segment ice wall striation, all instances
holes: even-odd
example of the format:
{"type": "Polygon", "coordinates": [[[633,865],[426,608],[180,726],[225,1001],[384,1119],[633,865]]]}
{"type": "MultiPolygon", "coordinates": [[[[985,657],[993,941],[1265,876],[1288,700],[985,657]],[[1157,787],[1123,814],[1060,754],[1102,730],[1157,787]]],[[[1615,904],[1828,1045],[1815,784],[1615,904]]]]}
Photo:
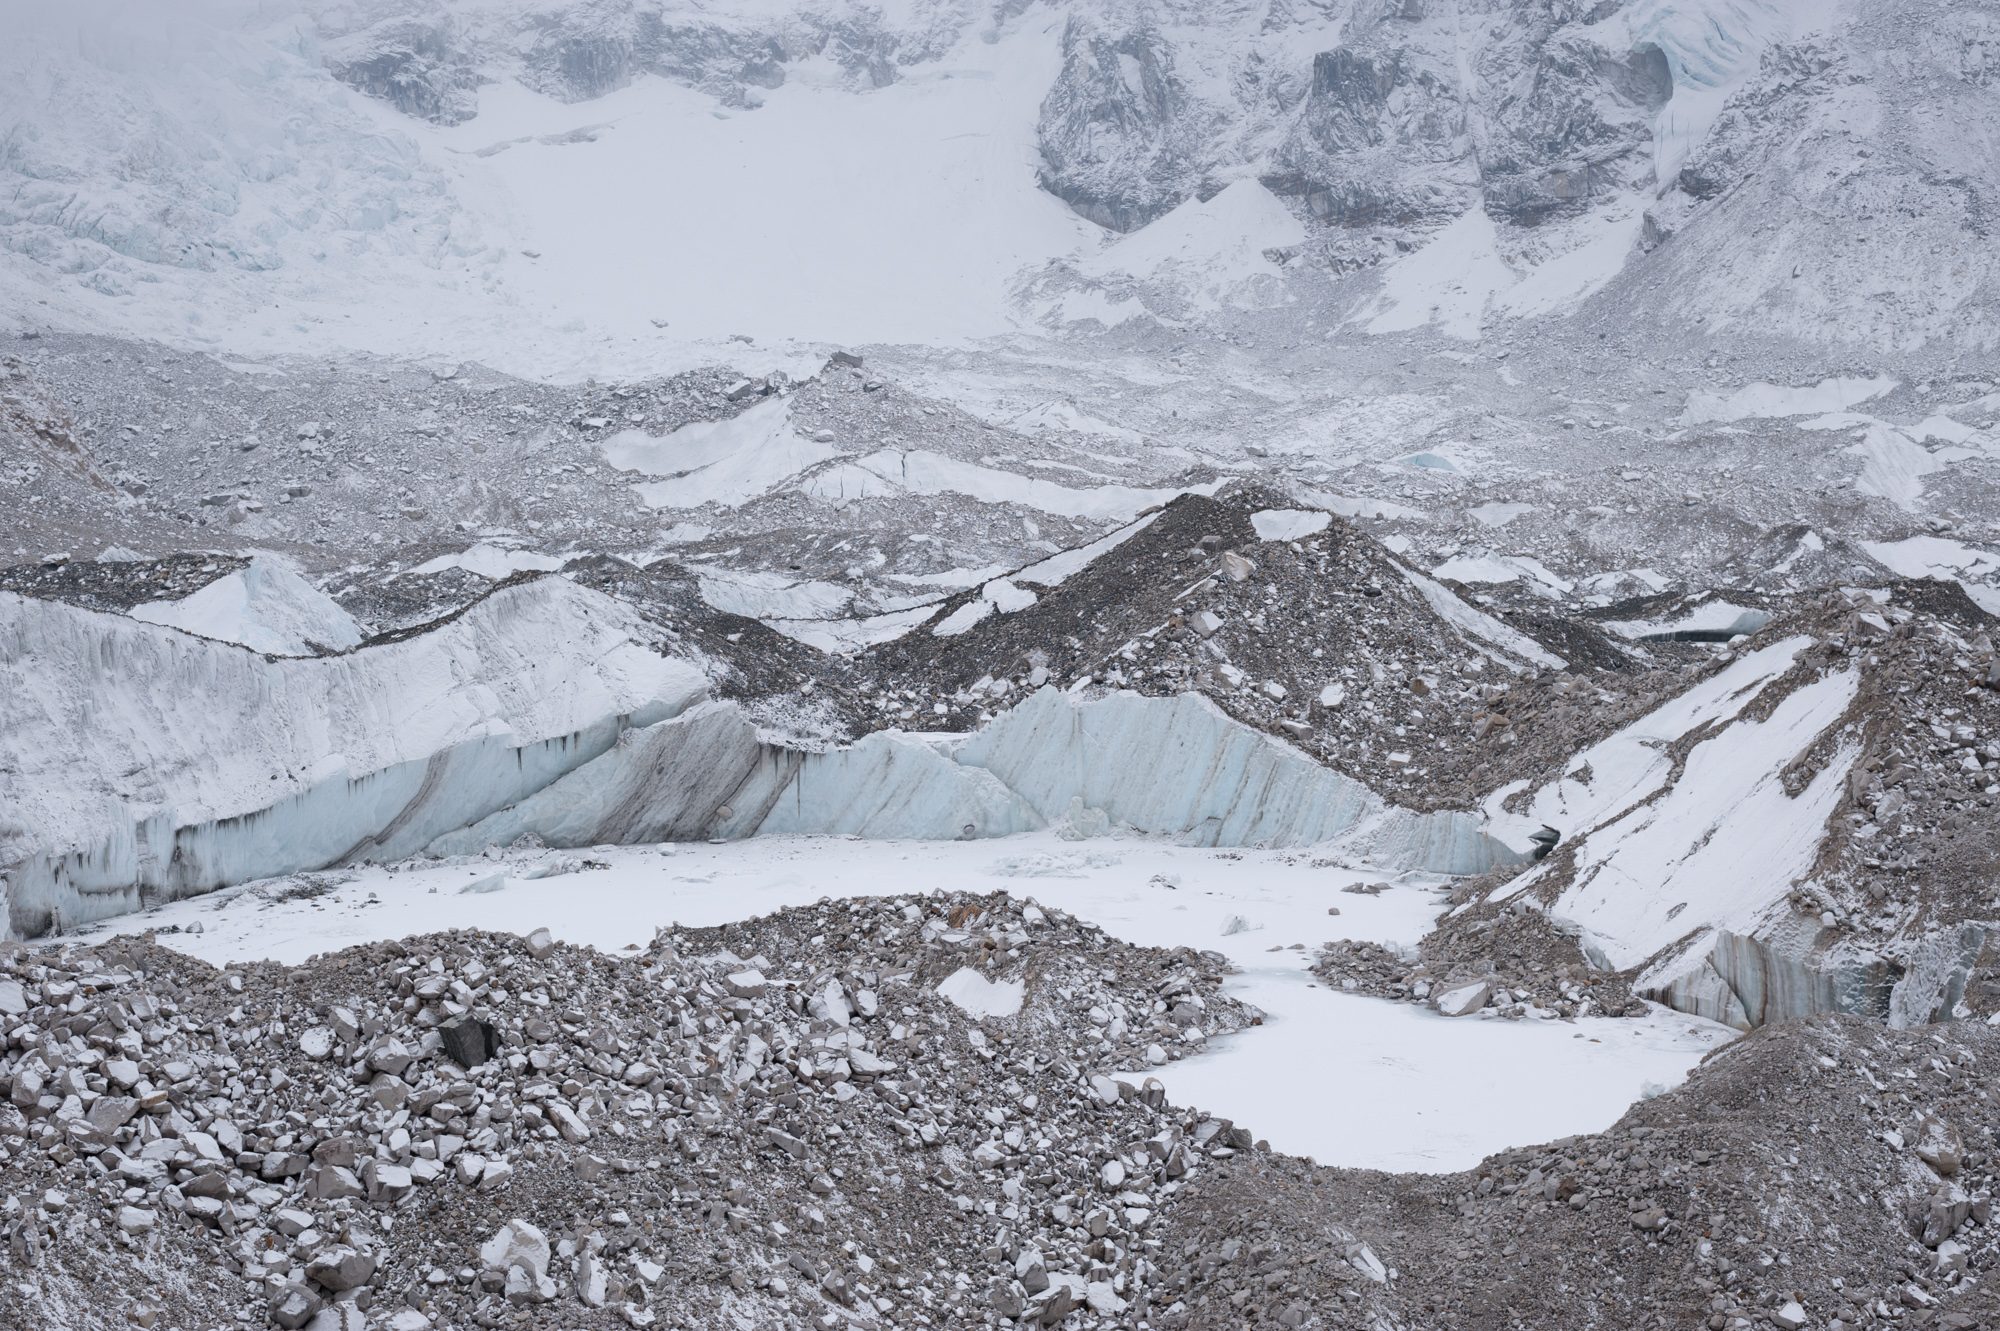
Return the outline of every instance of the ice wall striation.
{"type": "Polygon", "coordinates": [[[1892,1014],[1892,997],[1904,972],[1890,959],[1822,944],[1813,930],[1804,938],[1767,937],[1716,929],[1701,935],[1682,953],[1638,979],[1633,992],[1679,1010],[1746,1031],[1767,1024],[1827,1013],[1849,1013],[1886,1021],[1892,1014]]]}
{"type": "Polygon", "coordinates": [[[33,936],[262,877],[372,860],[398,860],[421,852],[441,829],[461,827],[532,793],[609,749],[626,722],[644,719],[656,709],[648,707],[631,717],[608,718],[576,732],[523,746],[485,736],[429,756],[356,777],[336,776],[261,810],[183,825],[169,809],[144,818],[88,848],[31,856],[8,873],[7,915],[12,932],[33,936]]]}
{"type": "Polygon", "coordinates": [[[431,843],[432,854],[465,854],[531,835],[558,846],[766,834],[839,834],[881,838],[950,839],[1007,835],[1074,819],[1085,826],[1117,826],[1203,845],[1303,845],[1342,840],[1388,866],[1472,873],[1523,858],[1486,835],[1474,814],[1420,814],[1390,806],[1367,788],[1190,695],[1156,699],[1123,692],[1085,701],[1045,688],[969,737],[927,738],[885,731],[848,747],[809,753],[761,743],[750,723],[733,704],[707,703],[640,733],[521,803],[431,843]]]}
{"type": "Polygon", "coordinates": [[[630,734],[617,748],[516,805],[432,842],[432,854],[466,854],[531,835],[557,847],[767,834],[824,834],[887,838],[944,839],[1004,835],[1045,825],[1035,810],[987,772],[960,766],[938,748],[912,735],[875,733],[850,746],[812,753],[764,742],[740,707],[708,701],[670,720],[630,734]]]}
{"type": "Polygon", "coordinates": [[[987,770],[1019,794],[1047,820],[1062,817],[1074,805],[1102,811],[1113,823],[1202,845],[1305,845],[1341,839],[1363,844],[1380,864],[1471,874],[1524,858],[1484,834],[1478,816],[1459,813],[1419,814],[1389,805],[1362,783],[1328,768],[1270,736],[1235,722],[1197,694],[1155,699],[1124,692],[1085,701],[1045,688],[965,741],[953,754],[958,763],[987,770]]]}
{"type": "Polygon", "coordinates": [[[0,867],[8,878],[8,913],[19,933],[128,908],[142,889],[173,893],[358,855],[371,837],[410,854],[440,832],[508,804],[606,748],[623,725],[655,722],[702,698],[707,680],[698,663],[662,656],[651,644],[655,633],[627,606],[563,579],[547,578],[501,589],[462,614],[415,637],[324,657],[285,660],[123,617],[0,594],[0,732],[8,736],[0,779],[0,867]]]}
{"type": "MultiPolygon", "coordinates": [[[[1121,693],[1086,701],[1045,689],[970,738],[875,733],[850,746],[812,753],[767,742],[736,703],[686,700],[684,677],[668,672],[644,701],[631,700],[575,729],[523,744],[509,734],[477,733],[356,777],[347,767],[254,806],[228,773],[177,763],[191,784],[182,801],[70,800],[93,814],[57,845],[48,829],[14,828],[14,843],[33,847],[10,858],[6,902],[10,931],[31,936],[251,879],[363,861],[471,853],[531,836],[558,847],[784,833],[940,840],[1008,835],[1068,820],[1084,828],[1123,827],[1205,845],[1342,843],[1386,866],[1469,874],[1521,857],[1483,833],[1476,815],[1413,812],[1388,805],[1367,788],[1191,696],[1163,699],[1121,693]]],[[[243,654],[270,675],[373,656],[412,658],[433,636],[330,660],[288,663],[243,654]]],[[[218,770],[269,762],[269,747],[211,733],[218,770]]],[[[362,713],[393,726],[406,707],[378,697],[362,713]]],[[[479,662],[453,662],[427,651],[416,666],[477,674],[479,662]]],[[[115,617],[57,611],[116,637],[115,617]]],[[[355,740],[355,750],[393,752],[396,746],[355,740]]],[[[569,697],[589,696],[588,679],[573,678],[569,697]]],[[[265,707],[284,689],[250,689],[265,707]]],[[[296,685],[292,694],[310,708],[314,695],[296,685]]],[[[601,642],[573,655],[594,660],[601,642]]],[[[417,737],[396,731],[405,750],[417,737]]]]}

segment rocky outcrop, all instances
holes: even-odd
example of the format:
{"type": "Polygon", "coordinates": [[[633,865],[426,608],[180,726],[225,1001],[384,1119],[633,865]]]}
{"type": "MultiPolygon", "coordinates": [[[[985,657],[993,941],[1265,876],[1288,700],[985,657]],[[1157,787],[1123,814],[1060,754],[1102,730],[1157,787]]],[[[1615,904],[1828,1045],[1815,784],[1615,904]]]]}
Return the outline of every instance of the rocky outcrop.
{"type": "Polygon", "coordinates": [[[366,94],[387,101],[407,115],[445,125],[458,124],[477,112],[476,90],[482,80],[472,56],[452,24],[415,19],[391,19],[330,42],[323,56],[332,76],[366,94]]]}
{"type": "Polygon", "coordinates": [[[1467,134],[1468,109],[1451,73],[1412,48],[1390,45],[1372,51],[1341,47],[1315,56],[1307,100],[1265,183],[1276,192],[1299,197],[1314,218],[1345,228],[1410,223],[1457,213],[1475,177],[1467,134]]]}
{"type": "Polygon", "coordinates": [[[756,90],[781,86],[788,62],[820,55],[840,66],[859,88],[881,87],[895,81],[901,62],[936,57],[961,30],[957,16],[946,12],[904,32],[875,11],[760,14],[751,20],[670,14],[634,0],[594,0],[516,10],[474,5],[449,6],[426,18],[394,17],[354,30],[339,30],[347,11],[337,9],[322,17],[325,63],[336,78],[414,117],[454,125],[477,114],[476,89],[483,82],[509,77],[562,102],[584,102],[604,96],[649,73],[700,89],[732,107],[753,104],[756,90]]]}
{"type": "Polygon", "coordinates": [[[1488,213],[1520,225],[1531,225],[1588,206],[1593,200],[1649,182],[1653,173],[1653,121],[1674,93],[1673,75],[1661,50],[1650,45],[1620,53],[1582,35],[1555,34],[1543,45],[1532,67],[1527,95],[1503,98],[1481,122],[1480,168],[1482,197],[1488,213]]]}
{"type": "Polygon", "coordinates": [[[1457,18],[1426,17],[1419,6],[1397,6],[1370,23],[1359,23],[1348,43],[1315,56],[1309,93],[1266,181],[1274,189],[1300,197],[1314,217],[1344,227],[1417,224],[1458,214],[1476,198],[1496,219],[1530,226],[1650,178],[1653,119],[1673,94],[1673,73],[1656,45],[1625,49],[1594,29],[1558,22],[1539,6],[1520,5],[1473,37],[1454,30],[1457,18]]]}
{"type": "Polygon", "coordinates": [[[1042,104],[1038,136],[1042,155],[1041,184],[1083,216],[1117,232],[1136,229],[1203,191],[1208,181],[1203,151],[1217,113],[1199,102],[1176,73],[1174,47],[1156,28],[1108,29],[1082,14],[1070,18],[1062,37],[1063,66],[1042,104]]]}

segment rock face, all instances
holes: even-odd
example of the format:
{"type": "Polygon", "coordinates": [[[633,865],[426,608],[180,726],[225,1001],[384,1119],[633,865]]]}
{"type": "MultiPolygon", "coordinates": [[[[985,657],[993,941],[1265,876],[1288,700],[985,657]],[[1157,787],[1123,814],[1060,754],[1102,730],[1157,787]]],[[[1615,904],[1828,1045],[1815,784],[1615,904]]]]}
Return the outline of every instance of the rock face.
{"type": "Polygon", "coordinates": [[[1657,46],[1623,49],[1596,30],[1561,22],[1540,5],[1501,7],[1467,47],[1445,31],[1461,20],[1417,5],[1395,5],[1350,29],[1342,46],[1315,55],[1309,92],[1266,184],[1301,198],[1315,217],[1347,228],[1411,223],[1457,215],[1476,203],[1498,220],[1528,227],[1650,178],[1654,118],[1673,93],[1673,74],[1657,46]]]}
{"type": "Polygon", "coordinates": [[[1913,346],[1949,337],[1990,349],[1996,268],[1993,246],[1980,240],[2000,196],[1989,159],[1966,138],[1936,128],[1966,122],[1991,97],[1993,16],[1989,8],[1923,0],[1855,7],[1847,23],[1771,48],[1703,134],[1677,147],[1679,164],[1648,211],[1650,256],[1632,277],[1661,284],[1658,314],[1665,327],[1683,328],[1755,309],[1769,333],[1820,343],[1834,341],[1913,346]],[[1785,206],[1787,225],[1768,232],[1768,243],[1745,248],[1738,229],[1785,206]],[[1868,300],[1855,299],[1856,281],[1870,282],[1868,300]]]}
{"type": "Polygon", "coordinates": [[[638,0],[601,0],[597,3],[509,7],[459,1],[441,6],[431,18],[393,17],[359,29],[345,29],[351,10],[328,7],[322,14],[326,63],[336,78],[415,117],[452,125],[476,116],[478,85],[507,77],[564,102],[584,102],[607,95],[648,74],[701,88],[730,107],[751,105],[757,90],[782,86],[789,62],[822,55],[839,65],[860,89],[893,83],[900,61],[934,56],[933,43],[956,33],[961,25],[950,14],[927,15],[933,22],[895,30],[878,11],[770,10],[714,19],[694,14],[669,14],[638,0]]]}
{"type": "MultiPolygon", "coordinates": [[[[1071,5],[1060,30],[1060,66],[1040,106],[1041,184],[1084,216],[1114,231],[1129,231],[1262,165],[1272,188],[1298,197],[1312,216],[1341,227],[1424,224],[1481,203],[1498,219],[1529,226],[1651,177],[1654,117],[1674,92],[1674,72],[1658,43],[1633,41],[1628,24],[1558,11],[1524,0],[1488,6],[1475,22],[1416,3],[1368,1],[1339,29],[1339,44],[1312,51],[1316,17],[1273,13],[1252,45],[1204,6],[1071,5]]],[[[954,4],[919,5],[899,23],[876,12],[773,11],[746,22],[690,21],[627,0],[506,12],[453,5],[442,19],[393,19],[333,36],[326,58],[336,77],[417,117],[452,124],[474,115],[479,81],[510,76],[563,101],[591,101],[650,73],[703,89],[731,106],[754,103],[754,90],[782,84],[789,61],[829,56],[862,88],[893,82],[899,65],[936,57],[969,32],[969,14],[954,4]]]]}
{"type": "Polygon", "coordinates": [[[388,102],[407,115],[445,125],[457,124],[476,115],[479,74],[453,25],[412,19],[390,19],[329,42],[324,54],[328,69],[337,79],[367,94],[388,102]]]}
{"type": "Polygon", "coordinates": [[[1220,114],[1196,99],[1174,68],[1175,48],[1155,27],[1112,28],[1089,13],[1076,13],[1062,31],[1062,70],[1042,103],[1038,133],[1043,159],[1041,185],[1085,217],[1115,231],[1132,231],[1198,194],[1208,193],[1206,150],[1220,114]]]}
{"type": "Polygon", "coordinates": [[[1455,83],[1408,48],[1384,46],[1371,52],[1345,47],[1315,55],[1307,100],[1266,184],[1276,192],[1300,197],[1313,217],[1344,227],[1414,223],[1463,211],[1466,193],[1475,181],[1466,126],[1467,112],[1455,83]]]}

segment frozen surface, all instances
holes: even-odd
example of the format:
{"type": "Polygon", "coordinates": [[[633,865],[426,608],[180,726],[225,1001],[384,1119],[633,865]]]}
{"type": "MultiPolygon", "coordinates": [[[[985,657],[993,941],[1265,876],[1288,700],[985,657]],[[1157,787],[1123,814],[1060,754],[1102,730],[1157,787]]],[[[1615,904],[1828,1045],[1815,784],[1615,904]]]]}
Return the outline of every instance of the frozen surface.
{"type": "Polygon", "coordinates": [[[132,608],[133,619],[224,642],[240,644],[270,656],[300,656],[355,647],[363,636],[354,619],[331,598],[307,581],[290,562],[277,556],[259,555],[246,568],[220,578],[179,600],[149,602],[132,608]]]}
{"type": "Polygon", "coordinates": [[[452,569],[462,569],[497,582],[524,571],[551,571],[560,569],[565,561],[554,556],[482,542],[456,553],[439,556],[415,566],[408,571],[414,574],[436,574],[452,569]]]}
{"type": "Polygon", "coordinates": [[[1254,178],[1233,183],[1208,200],[1190,199],[1154,222],[1117,240],[1079,264],[1080,271],[1097,278],[1122,276],[1170,284],[1185,298],[1206,309],[1282,303],[1285,293],[1278,266],[1265,256],[1265,251],[1298,244],[1307,238],[1303,226],[1272,193],[1254,178]]]}
{"type": "MultiPolygon", "coordinates": [[[[126,927],[202,924],[203,933],[161,933],[161,940],[215,963],[263,957],[289,962],[357,942],[470,926],[523,932],[544,926],[561,939],[617,952],[641,945],[662,925],[713,925],[837,895],[998,889],[1076,914],[1135,944],[1216,949],[1244,969],[1233,989],[1268,1013],[1267,1025],[1224,1039],[1196,1058],[1133,1074],[1161,1076],[1174,1099],[1238,1118],[1275,1146],[1331,1165],[1437,1171],[1465,1168],[1496,1149],[1606,1127],[1651,1086],[1671,1086],[1731,1031],[1661,1009],[1644,1019],[1512,1022],[1443,1018],[1422,1009],[1332,993],[1306,974],[1312,948],[1336,936],[1407,945],[1422,934],[1442,903],[1435,878],[1399,877],[1377,896],[1341,892],[1348,883],[1383,881],[1368,870],[1321,867],[1313,857],[1266,849],[1219,854],[1143,838],[1106,839],[1083,845],[1038,833],[999,841],[936,844],[823,838],[768,838],[724,845],[600,849],[591,855],[609,868],[532,879],[525,876],[566,857],[559,852],[360,873],[318,896],[285,895],[278,883],[256,884],[162,907],[126,927]],[[463,888],[498,873],[498,889],[462,896],[463,888]],[[1225,936],[1232,915],[1251,927],[1225,936]]],[[[1005,995],[952,993],[960,1005],[998,1004],[1005,995]]]]}
{"type": "Polygon", "coordinates": [[[1154,1070],[1176,1103],[1191,1103],[1246,1124],[1276,1149],[1308,1156],[1322,1164],[1398,1171],[1447,1172],[1466,1169],[1503,1147],[1602,1130],[1618,1119],[1635,1099],[1680,1082],[1695,1062],[1734,1034],[1722,1027],[1662,1009],[1640,1019],[1598,1019],[1579,1022],[1446,1018],[1423,1008],[1328,991],[1275,958],[1232,984],[1232,992],[1270,1013],[1266,1024],[1220,1042],[1216,1050],[1154,1070]]]}
{"type": "Polygon", "coordinates": [[[1698,392],[1691,394],[1682,415],[1682,423],[1690,425],[1738,421],[1743,419],[1812,416],[1843,411],[1895,389],[1897,381],[1889,377],[1834,377],[1809,385],[1796,387],[1762,382],[1753,383],[1724,394],[1698,392]]]}

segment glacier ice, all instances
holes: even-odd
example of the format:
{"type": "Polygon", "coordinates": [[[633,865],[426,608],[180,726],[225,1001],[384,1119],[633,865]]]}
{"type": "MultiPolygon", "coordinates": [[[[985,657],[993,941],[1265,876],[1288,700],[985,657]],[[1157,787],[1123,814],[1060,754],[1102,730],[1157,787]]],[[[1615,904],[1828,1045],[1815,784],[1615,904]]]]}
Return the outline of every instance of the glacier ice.
{"type": "Polygon", "coordinates": [[[956,762],[990,771],[1052,823],[1077,800],[1120,825],[1204,845],[1307,845],[1339,838],[1364,846],[1385,864],[1468,874],[1523,858],[1484,834],[1478,816],[1455,813],[1420,814],[1390,806],[1368,788],[1269,736],[1236,722],[1196,694],[1157,699],[1126,692],[1084,701],[1045,687],[956,746],[956,762]]]}
{"type": "Polygon", "coordinates": [[[708,683],[699,663],[654,652],[652,631],[629,607],[558,577],[499,589],[459,616],[421,635],[326,657],[283,660],[121,616],[0,593],[0,731],[8,735],[9,764],[0,771],[0,868],[9,868],[8,911],[18,932],[128,909],[141,885],[169,894],[369,854],[412,853],[454,817],[460,825],[515,800],[607,747],[623,725],[655,722],[702,698],[708,683]]]}
{"type": "Polygon", "coordinates": [[[557,846],[780,834],[936,839],[1001,836],[1059,824],[1086,832],[1119,826],[1201,845],[1304,845],[1336,840],[1386,865],[1465,874],[1523,858],[1484,832],[1479,815],[1406,811],[1276,739],[1237,723],[1201,697],[1149,698],[1123,692],[1085,701],[1045,688],[969,737],[881,732],[817,753],[770,742],[736,704],[708,699],[699,667],[654,655],[626,608],[557,577],[502,589],[458,619],[419,637],[324,659],[276,660],[125,619],[12,596],[0,601],[0,677],[22,682],[13,713],[40,753],[31,770],[3,775],[29,823],[8,830],[7,920],[13,933],[34,934],[261,877],[363,861],[471,853],[531,836],[557,846]],[[139,750],[155,762],[122,785],[102,781],[112,753],[139,750]],[[27,670],[30,659],[68,668],[27,670]]]}

